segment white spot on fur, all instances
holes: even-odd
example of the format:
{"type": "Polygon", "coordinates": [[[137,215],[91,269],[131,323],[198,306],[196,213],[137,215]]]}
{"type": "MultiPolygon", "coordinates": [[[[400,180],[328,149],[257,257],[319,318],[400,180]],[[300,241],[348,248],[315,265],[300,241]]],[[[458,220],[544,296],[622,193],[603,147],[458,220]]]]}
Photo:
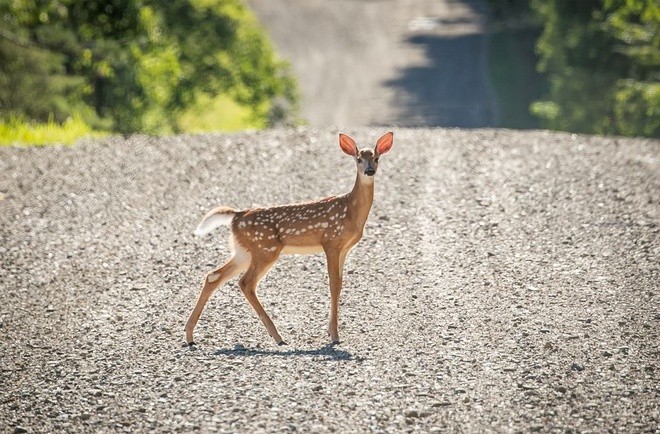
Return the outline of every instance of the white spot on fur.
{"type": "Polygon", "coordinates": [[[219,279],[220,275],[220,273],[212,273],[207,276],[207,280],[210,284],[211,283],[219,279]]]}

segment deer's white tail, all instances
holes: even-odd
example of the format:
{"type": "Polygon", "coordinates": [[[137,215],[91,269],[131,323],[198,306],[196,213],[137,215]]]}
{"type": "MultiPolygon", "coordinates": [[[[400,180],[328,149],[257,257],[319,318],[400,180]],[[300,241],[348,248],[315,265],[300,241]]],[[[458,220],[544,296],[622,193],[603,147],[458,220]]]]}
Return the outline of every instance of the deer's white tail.
{"type": "Polygon", "coordinates": [[[236,210],[226,207],[221,206],[214,209],[207,213],[194,231],[195,235],[200,236],[206,235],[218,227],[225,225],[229,225],[236,214],[236,210]]]}

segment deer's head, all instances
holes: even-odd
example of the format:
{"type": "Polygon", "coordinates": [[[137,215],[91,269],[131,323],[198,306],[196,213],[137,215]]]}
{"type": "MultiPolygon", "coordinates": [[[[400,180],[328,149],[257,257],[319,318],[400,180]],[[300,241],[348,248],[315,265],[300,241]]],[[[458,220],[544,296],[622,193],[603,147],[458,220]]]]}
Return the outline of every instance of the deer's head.
{"type": "Polygon", "coordinates": [[[391,149],[393,142],[393,132],[388,132],[378,140],[374,149],[358,149],[356,142],[351,138],[344,134],[339,134],[339,143],[341,148],[345,153],[354,157],[357,165],[358,175],[372,178],[376,173],[378,166],[380,155],[384,154],[391,149]]]}

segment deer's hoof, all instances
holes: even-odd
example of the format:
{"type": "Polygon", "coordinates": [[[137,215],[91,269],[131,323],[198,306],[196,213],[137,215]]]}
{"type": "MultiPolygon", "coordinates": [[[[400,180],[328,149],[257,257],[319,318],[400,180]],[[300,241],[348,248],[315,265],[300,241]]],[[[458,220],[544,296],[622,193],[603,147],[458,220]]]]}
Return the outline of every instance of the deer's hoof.
{"type": "Polygon", "coordinates": [[[287,342],[286,342],[282,340],[283,341],[278,342],[277,345],[280,346],[288,345],[287,342]]]}

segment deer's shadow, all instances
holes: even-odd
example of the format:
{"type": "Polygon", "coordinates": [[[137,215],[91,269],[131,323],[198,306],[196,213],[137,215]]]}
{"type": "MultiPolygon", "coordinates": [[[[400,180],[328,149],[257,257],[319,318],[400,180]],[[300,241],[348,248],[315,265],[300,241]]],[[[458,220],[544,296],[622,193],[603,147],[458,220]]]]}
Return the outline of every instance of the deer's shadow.
{"type": "Polygon", "coordinates": [[[280,357],[320,357],[324,360],[328,360],[345,361],[356,360],[352,353],[344,350],[338,349],[332,344],[327,344],[320,348],[306,350],[302,349],[280,350],[272,350],[247,348],[241,345],[236,345],[233,349],[223,348],[216,350],[213,354],[218,356],[253,357],[265,357],[269,356],[280,357]]]}

